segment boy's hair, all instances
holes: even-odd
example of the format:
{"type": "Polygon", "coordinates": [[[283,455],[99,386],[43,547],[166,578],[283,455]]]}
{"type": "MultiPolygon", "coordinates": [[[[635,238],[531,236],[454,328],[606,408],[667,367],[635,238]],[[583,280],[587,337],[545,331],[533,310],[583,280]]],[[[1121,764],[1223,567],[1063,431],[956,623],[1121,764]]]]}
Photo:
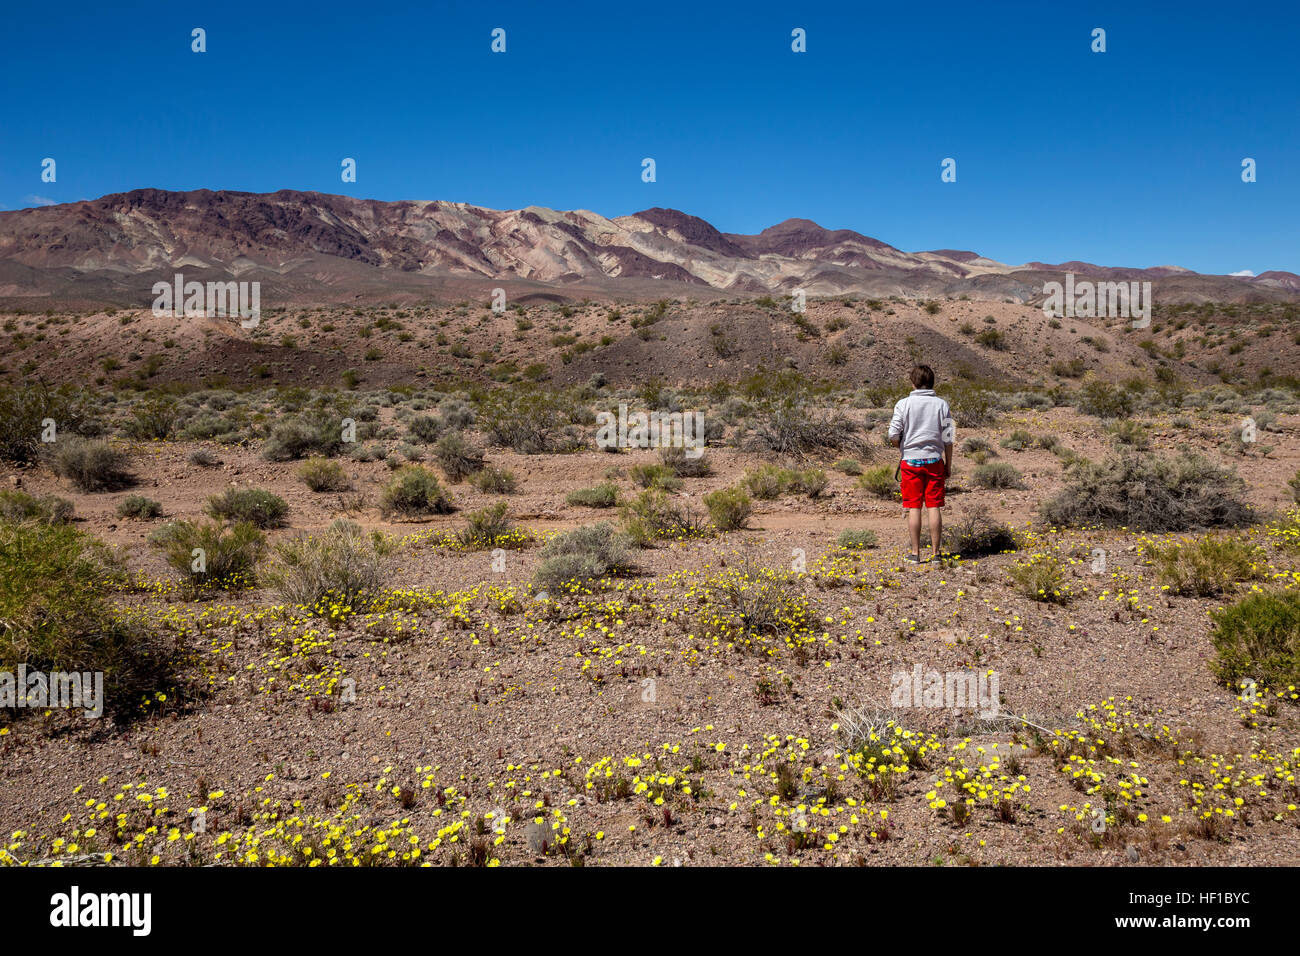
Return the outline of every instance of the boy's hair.
{"type": "Polygon", "coordinates": [[[931,366],[918,364],[913,367],[910,374],[910,379],[915,389],[933,389],[935,380],[935,374],[931,366]]]}

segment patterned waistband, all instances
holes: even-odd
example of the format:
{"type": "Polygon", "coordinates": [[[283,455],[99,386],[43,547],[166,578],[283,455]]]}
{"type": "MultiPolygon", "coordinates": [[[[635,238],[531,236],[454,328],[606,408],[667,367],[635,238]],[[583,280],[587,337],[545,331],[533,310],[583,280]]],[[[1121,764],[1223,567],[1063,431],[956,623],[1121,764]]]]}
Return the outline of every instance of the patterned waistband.
{"type": "Polygon", "coordinates": [[[940,462],[942,458],[927,458],[925,459],[905,459],[904,463],[910,466],[924,466],[940,462]]]}

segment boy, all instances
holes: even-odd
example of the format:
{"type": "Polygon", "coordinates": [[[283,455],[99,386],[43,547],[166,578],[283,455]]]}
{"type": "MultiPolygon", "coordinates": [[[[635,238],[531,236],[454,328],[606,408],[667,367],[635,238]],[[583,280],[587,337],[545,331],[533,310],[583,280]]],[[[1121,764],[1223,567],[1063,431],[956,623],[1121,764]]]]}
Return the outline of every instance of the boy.
{"type": "Polygon", "coordinates": [[[916,365],[909,374],[914,390],[895,405],[888,435],[890,444],[900,448],[900,462],[902,505],[907,512],[911,549],[905,560],[920,564],[921,507],[926,506],[933,556],[937,558],[941,553],[942,518],[940,509],[944,506],[945,481],[950,469],[954,435],[954,426],[949,405],[933,390],[935,375],[928,365],[916,365]]]}

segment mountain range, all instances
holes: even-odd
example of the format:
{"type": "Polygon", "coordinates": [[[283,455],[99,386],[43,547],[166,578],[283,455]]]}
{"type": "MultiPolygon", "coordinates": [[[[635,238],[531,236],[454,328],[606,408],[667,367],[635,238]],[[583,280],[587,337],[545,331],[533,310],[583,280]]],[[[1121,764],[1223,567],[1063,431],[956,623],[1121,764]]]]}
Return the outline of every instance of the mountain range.
{"type": "Polygon", "coordinates": [[[918,296],[956,295],[1025,303],[1041,298],[1042,285],[1068,271],[1096,278],[1151,280],[1164,301],[1278,301],[1300,295],[1300,275],[1275,270],[1256,276],[1210,276],[1174,266],[1150,268],[1103,267],[1083,262],[1003,264],[974,252],[948,249],[908,252],[850,229],[826,229],[807,219],[790,219],[752,235],[723,233],[701,218],[663,207],[611,218],[586,210],[560,211],[536,206],[503,211],[446,201],[381,201],[289,190],[263,194],[230,191],[141,189],[68,204],[0,212],[0,304],[30,304],[34,296],[62,304],[148,304],[151,284],[183,270],[187,278],[260,280],[264,302],[345,301],[369,297],[487,297],[490,282],[513,288],[513,293],[549,291],[562,297],[650,297],[681,294],[703,299],[805,291],[808,296],[852,294],[918,296]]]}

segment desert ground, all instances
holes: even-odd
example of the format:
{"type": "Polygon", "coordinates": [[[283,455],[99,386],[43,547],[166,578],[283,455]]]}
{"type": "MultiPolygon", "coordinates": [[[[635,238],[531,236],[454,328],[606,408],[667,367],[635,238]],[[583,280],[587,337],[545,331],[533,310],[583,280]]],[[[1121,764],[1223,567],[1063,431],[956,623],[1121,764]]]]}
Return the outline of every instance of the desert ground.
{"type": "Polygon", "coordinates": [[[1163,311],[1149,329],[1049,317],[1007,302],[832,299],[793,315],[773,301],[531,302],[497,314],[482,303],[283,309],[249,332],[228,319],[159,319],[144,311],[1,313],[0,411],[5,433],[0,472],[1,655],[4,667],[105,672],[108,706],[102,719],[55,707],[0,710],[0,863],[106,865],[1295,865],[1300,862],[1299,681],[1300,482],[1300,347],[1286,330],[1294,306],[1197,305],[1163,311]],[[910,566],[885,426],[916,360],[933,365],[958,427],[941,558],[910,566]],[[708,443],[700,459],[653,447],[597,447],[599,412],[702,413],[708,443]],[[994,679],[991,708],[898,699],[899,674],[994,679]]]}

